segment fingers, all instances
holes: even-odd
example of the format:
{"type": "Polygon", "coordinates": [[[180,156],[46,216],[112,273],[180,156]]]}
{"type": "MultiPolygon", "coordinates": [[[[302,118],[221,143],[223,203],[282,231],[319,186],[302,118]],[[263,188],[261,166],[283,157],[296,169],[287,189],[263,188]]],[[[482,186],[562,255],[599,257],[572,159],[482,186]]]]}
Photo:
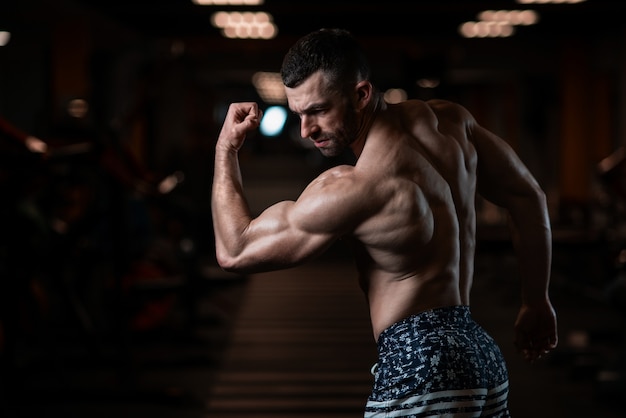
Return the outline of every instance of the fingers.
{"type": "Polygon", "coordinates": [[[251,102],[249,103],[237,103],[230,106],[236,106],[236,107],[233,113],[233,120],[234,126],[236,131],[243,133],[249,132],[259,127],[262,116],[262,112],[256,103],[251,102]]]}
{"type": "Polygon", "coordinates": [[[525,360],[530,362],[532,363],[538,360],[541,360],[547,356],[550,352],[550,350],[540,349],[542,350],[529,349],[531,350],[523,350],[522,353],[525,360]]]}
{"type": "Polygon", "coordinates": [[[515,323],[515,345],[525,359],[531,362],[541,359],[547,355],[551,351],[556,348],[558,340],[556,317],[553,309],[549,303],[548,304],[536,306],[524,305],[521,308],[515,323]]]}
{"type": "Polygon", "coordinates": [[[229,108],[229,113],[231,116],[233,122],[238,124],[239,123],[247,122],[256,123],[260,122],[262,112],[259,108],[257,103],[253,102],[243,102],[241,103],[232,103],[229,108]]]}
{"type": "Polygon", "coordinates": [[[238,151],[241,147],[248,133],[252,132],[259,127],[262,115],[262,111],[259,108],[257,103],[253,102],[243,102],[239,103],[231,103],[229,107],[216,145],[219,149],[232,150],[238,151]]]}
{"type": "Polygon", "coordinates": [[[524,340],[525,342],[515,344],[521,353],[524,360],[531,362],[531,363],[544,358],[554,349],[556,348],[556,341],[552,338],[546,337],[548,338],[534,339],[528,339],[524,340]]]}
{"type": "Polygon", "coordinates": [[[251,107],[249,108],[248,115],[245,117],[248,119],[255,122],[260,122],[260,121],[262,117],[262,111],[258,106],[256,103],[250,103],[251,107]]]}
{"type": "Polygon", "coordinates": [[[531,350],[523,350],[522,353],[523,359],[528,362],[533,363],[539,360],[543,359],[544,356],[548,354],[548,352],[531,350]]]}

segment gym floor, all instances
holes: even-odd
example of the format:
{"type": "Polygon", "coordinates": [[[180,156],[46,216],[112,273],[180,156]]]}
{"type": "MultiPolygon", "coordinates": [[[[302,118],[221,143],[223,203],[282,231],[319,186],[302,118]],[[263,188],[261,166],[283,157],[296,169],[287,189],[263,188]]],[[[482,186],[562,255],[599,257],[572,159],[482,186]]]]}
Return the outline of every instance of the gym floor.
{"type": "MultiPolygon", "coordinates": [[[[98,353],[93,350],[89,338],[75,330],[57,329],[47,333],[47,340],[22,343],[17,364],[16,382],[5,382],[6,404],[2,417],[35,417],[43,414],[70,417],[164,417],[359,417],[371,385],[369,369],[375,361],[375,347],[370,331],[364,302],[358,290],[351,263],[340,257],[330,257],[295,269],[242,277],[214,273],[197,299],[197,316],[191,325],[183,304],[178,301],[162,322],[151,330],[129,332],[123,344],[117,341],[102,344],[98,353]]],[[[560,322],[560,346],[546,361],[531,365],[523,362],[512,347],[512,328],[517,306],[517,285],[504,274],[477,275],[473,298],[473,314],[501,345],[510,369],[510,407],[514,417],[620,417],[619,398],[624,392],[619,380],[618,362],[623,352],[623,317],[608,304],[555,283],[552,293],[560,322]]],[[[502,263],[501,255],[496,262],[488,256],[482,268],[502,263]]]]}

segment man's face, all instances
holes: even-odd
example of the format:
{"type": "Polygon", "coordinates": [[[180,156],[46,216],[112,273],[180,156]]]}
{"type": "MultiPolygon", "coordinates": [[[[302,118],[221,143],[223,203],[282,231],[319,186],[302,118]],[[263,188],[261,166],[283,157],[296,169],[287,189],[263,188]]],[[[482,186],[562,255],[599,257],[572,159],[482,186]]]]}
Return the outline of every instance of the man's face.
{"type": "Polygon", "coordinates": [[[312,75],[300,85],[294,88],[286,88],[286,94],[290,109],[300,117],[301,137],[310,139],[323,155],[331,157],[340,155],[356,138],[358,127],[356,112],[351,100],[339,91],[331,90],[322,72],[318,71],[312,75]]]}

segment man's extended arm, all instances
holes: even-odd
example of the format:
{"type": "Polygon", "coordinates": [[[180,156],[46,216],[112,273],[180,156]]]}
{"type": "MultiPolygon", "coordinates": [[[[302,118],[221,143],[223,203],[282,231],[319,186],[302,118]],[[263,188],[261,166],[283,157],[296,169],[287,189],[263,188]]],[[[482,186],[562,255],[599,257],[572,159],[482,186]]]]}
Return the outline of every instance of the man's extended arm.
{"type": "Polygon", "coordinates": [[[503,140],[478,125],[474,125],[471,130],[472,141],[478,151],[478,191],[482,196],[507,210],[509,217],[514,248],[517,256],[521,275],[522,304],[515,325],[515,344],[528,361],[534,361],[556,347],[558,341],[556,319],[556,315],[550,301],[548,290],[551,272],[552,246],[551,229],[545,194],[529,171],[510,147],[503,140]]]}

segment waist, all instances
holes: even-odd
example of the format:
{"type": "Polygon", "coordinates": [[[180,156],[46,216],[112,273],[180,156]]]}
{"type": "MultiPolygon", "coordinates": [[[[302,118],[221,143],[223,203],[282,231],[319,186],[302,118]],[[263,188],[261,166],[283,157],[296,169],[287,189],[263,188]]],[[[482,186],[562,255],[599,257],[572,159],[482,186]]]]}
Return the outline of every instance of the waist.
{"type": "Polygon", "coordinates": [[[466,329],[470,326],[476,324],[471,315],[470,307],[467,305],[454,305],[427,310],[407,317],[398,321],[382,331],[379,335],[377,340],[378,346],[384,346],[389,343],[405,338],[407,333],[411,334],[428,332],[433,330],[450,329],[466,329]]]}

